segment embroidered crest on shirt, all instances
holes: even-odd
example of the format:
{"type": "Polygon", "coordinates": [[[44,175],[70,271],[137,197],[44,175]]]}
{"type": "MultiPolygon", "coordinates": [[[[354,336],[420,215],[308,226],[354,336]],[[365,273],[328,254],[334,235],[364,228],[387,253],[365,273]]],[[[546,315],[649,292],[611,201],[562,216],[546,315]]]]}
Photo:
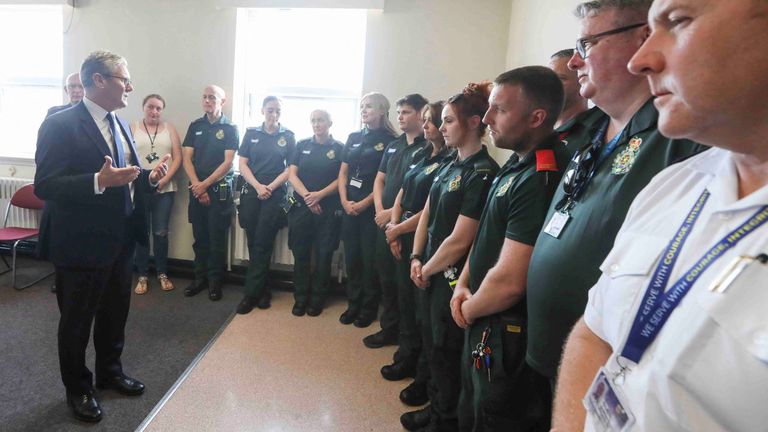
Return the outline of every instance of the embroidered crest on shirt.
{"type": "Polygon", "coordinates": [[[515,177],[516,176],[510,176],[506,182],[497,189],[496,197],[501,197],[505,195],[512,183],[515,177]]]}
{"type": "Polygon", "coordinates": [[[447,188],[448,192],[452,192],[458,190],[460,185],[461,179],[461,175],[457,175],[454,179],[451,180],[447,188]]]}
{"type": "Polygon", "coordinates": [[[326,153],[327,158],[333,160],[335,157],[335,151],[332,149],[326,153]]]}
{"type": "Polygon", "coordinates": [[[629,142],[626,148],[616,156],[613,162],[611,172],[614,175],[622,175],[627,173],[631,168],[635,160],[637,154],[642,143],[642,139],[636,136],[635,135],[629,142]]]}
{"type": "Polygon", "coordinates": [[[383,143],[379,143],[375,145],[374,148],[377,151],[383,151],[384,147],[384,145],[383,143]]]}
{"type": "Polygon", "coordinates": [[[439,165],[438,163],[433,163],[433,164],[429,166],[424,169],[424,174],[427,175],[431,174],[439,165]]]}
{"type": "Polygon", "coordinates": [[[282,147],[286,146],[287,142],[285,138],[282,135],[277,142],[278,146],[282,147]]]}
{"type": "Polygon", "coordinates": [[[219,129],[216,133],[215,136],[218,140],[222,140],[223,139],[225,135],[223,129],[219,129]]]}

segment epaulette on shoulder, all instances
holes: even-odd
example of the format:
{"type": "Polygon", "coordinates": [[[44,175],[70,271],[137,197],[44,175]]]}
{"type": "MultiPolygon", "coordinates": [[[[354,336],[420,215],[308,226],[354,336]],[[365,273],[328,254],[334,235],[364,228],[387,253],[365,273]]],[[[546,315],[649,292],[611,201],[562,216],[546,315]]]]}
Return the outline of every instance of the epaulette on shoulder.
{"type": "Polygon", "coordinates": [[[541,149],[535,151],[536,167],[536,172],[545,171],[557,171],[558,169],[554,151],[553,149],[541,149]]]}

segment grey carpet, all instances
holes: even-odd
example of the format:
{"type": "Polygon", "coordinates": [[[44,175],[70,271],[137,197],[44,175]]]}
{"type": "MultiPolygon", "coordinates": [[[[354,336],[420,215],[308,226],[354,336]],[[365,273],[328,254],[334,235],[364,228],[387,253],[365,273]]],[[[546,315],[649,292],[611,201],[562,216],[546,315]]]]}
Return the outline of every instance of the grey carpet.
{"type": "MultiPolygon", "coordinates": [[[[126,345],[122,357],[125,373],[144,382],[148,390],[141,397],[124,397],[112,391],[96,391],[104,412],[102,422],[92,425],[73,419],[65,401],[65,391],[59,375],[56,336],[59,315],[55,294],[50,292],[52,276],[23,291],[16,291],[11,286],[10,273],[0,276],[0,390],[0,426],[3,431],[134,431],[231,315],[243,294],[242,286],[225,285],[223,299],[217,303],[209,301],[205,292],[191,298],[184,297],[182,290],[190,281],[172,277],[177,289],[169,292],[161,291],[156,279],[152,278],[149,292],[144,296],[133,295],[126,331],[126,345]]],[[[21,260],[18,278],[24,281],[49,270],[51,265],[26,258],[21,260]]],[[[88,351],[88,367],[93,370],[94,354],[91,344],[88,351]]]]}

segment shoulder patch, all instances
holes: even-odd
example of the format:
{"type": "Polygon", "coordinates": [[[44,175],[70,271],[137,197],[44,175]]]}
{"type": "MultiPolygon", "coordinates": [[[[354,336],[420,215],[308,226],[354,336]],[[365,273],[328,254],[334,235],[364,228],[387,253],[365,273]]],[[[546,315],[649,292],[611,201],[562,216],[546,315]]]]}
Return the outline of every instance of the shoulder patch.
{"type": "Polygon", "coordinates": [[[536,150],[535,154],[536,160],[536,171],[557,171],[558,169],[555,157],[554,151],[551,149],[543,149],[539,150],[536,150]]]}

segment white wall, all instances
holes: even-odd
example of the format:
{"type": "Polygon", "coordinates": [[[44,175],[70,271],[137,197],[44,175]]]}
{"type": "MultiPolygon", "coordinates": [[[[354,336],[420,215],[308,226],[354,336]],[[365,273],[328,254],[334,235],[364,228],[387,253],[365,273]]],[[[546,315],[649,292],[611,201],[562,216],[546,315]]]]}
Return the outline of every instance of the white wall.
{"type": "MultiPolygon", "coordinates": [[[[120,115],[126,119],[141,118],[141,98],[148,93],[161,93],[167,100],[166,118],[184,134],[189,123],[201,115],[200,96],[203,87],[209,83],[219,84],[231,93],[234,80],[234,63],[236,10],[232,8],[216,8],[213,0],[78,0],[70,30],[64,37],[64,73],[77,70],[83,58],[94,49],[109,49],[127,58],[135,89],[128,106],[120,115]]],[[[495,78],[509,63],[507,40],[512,5],[509,0],[387,0],[383,11],[368,13],[364,91],[381,91],[393,101],[408,93],[419,92],[431,100],[444,99],[459,91],[467,82],[495,78]]],[[[192,259],[192,233],[186,217],[187,194],[178,193],[173,214],[170,255],[175,258],[192,259]]],[[[10,169],[15,167],[18,177],[30,177],[34,175],[31,167],[12,163],[8,165],[0,164],[0,176],[8,175],[10,169]]],[[[286,31],[285,37],[309,37],[300,33],[286,31]]],[[[68,25],[71,8],[66,8],[64,24],[68,25]]]]}
{"type": "Polygon", "coordinates": [[[508,44],[506,60],[506,64],[509,69],[522,66],[546,64],[551,54],[562,49],[575,47],[578,30],[578,22],[573,14],[574,8],[583,0],[511,0],[510,22],[508,34],[508,44]]]}

